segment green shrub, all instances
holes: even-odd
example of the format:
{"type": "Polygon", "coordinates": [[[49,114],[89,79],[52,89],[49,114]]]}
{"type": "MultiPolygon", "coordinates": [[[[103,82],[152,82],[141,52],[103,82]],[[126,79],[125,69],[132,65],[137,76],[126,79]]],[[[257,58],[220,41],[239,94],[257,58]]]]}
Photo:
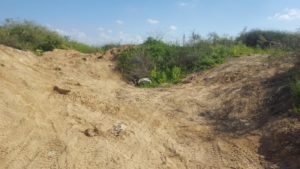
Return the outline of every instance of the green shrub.
{"type": "Polygon", "coordinates": [[[102,46],[102,50],[106,51],[113,48],[120,47],[121,45],[117,43],[112,43],[108,44],[104,44],[106,45],[102,46]]]}
{"type": "Polygon", "coordinates": [[[0,44],[2,44],[20,49],[33,51],[38,50],[47,51],[52,50],[55,48],[61,48],[64,42],[64,38],[63,38],[57,33],[53,31],[48,30],[47,28],[28,21],[20,22],[16,22],[12,20],[6,20],[5,24],[1,26],[0,27],[0,44]]]}
{"type": "Polygon", "coordinates": [[[236,41],[241,42],[246,45],[251,47],[270,48],[281,48],[287,50],[294,50],[299,48],[300,46],[300,33],[294,32],[287,32],[279,31],[265,30],[267,31],[261,30],[254,30],[247,32],[243,32],[236,40],[236,41]]]}
{"type": "Polygon", "coordinates": [[[300,115],[300,82],[299,80],[295,80],[297,81],[292,82],[290,86],[291,93],[293,97],[294,102],[294,106],[293,111],[295,114],[300,115]]]}
{"type": "Polygon", "coordinates": [[[73,49],[82,52],[86,53],[90,53],[97,52],[101,50],[100,48],[93,47],[85,44],[70,40],[67,38],[60,35],[56,32],[30,21],[16,21],[9,19],[7,19],[4,24],[0,26],[0,44],[10,46],[18,49],[25,50],[30,50],[34,52],[39,55],[46,51],[50,51],[56,48],[67,49],[73,49]]]}
{"type": "Polygon", "coordinates": [[[178,82],[182,77],[182,71],[180,67],[175,66],[174,68],[173,66],[172,73],[172,78],[171,78],[174,82],[178,82]]]}
{"type": "Polygon", "coordinates": [[[225,58],[230,55],[225,47],[214,47],[206,43],[199,42],[199,43],[192,45],[182,46],[171,44],[164,43],[163,41],[152,38],[148,38],[143,44],[135,48],[133,48],[123,51],[118,57],[118,62],[117,66],[126,79],[132,81],[137,81],[139,78],[148,77],[153,81],[153,86],[155,86],[164,83],[173,83],[177,82],[182,78],[184,74],[190,73],[198,70],[202,70],[224,62],[225,58]]]}
{"type": "Polygon", "coordinates": [[[221,37],[215,34],[211,34],[208,39],[202,39],[200,35],[193,33],[188,43],[182,46],[174,44],[169,44],[159,40],[150,37],[142,44],[134,48],[121,52],[117,58],[118,62],[117,66],[126,79],[132,81],[138,81],[139,78],[150,77],[153,83],[149,86],[156,86],[163,83],[176,83],[187,74],[197,71],[205,70],[225,62],[226,58],[231,57],[237,57],[246,55],[261,54],[277,54],[283,49],[270,48],[250,47],[242,43],[236,43],[237,41],[229,37],[221,37]]]}
{"type": "Polygon", "coordinates": [[[83,53],[93,53],[102,52],[103,50],[102,48],[98,47],[91,46],[86,44],[75,41],[73,41],[67,40],[69,41],[65,41],[65,48],[73,49],[83,53]]]}
{"type": "Polygon", "coordinates": [[[132,81],[136,83],[140,78],[146,77],[150,74],[149,73],[154,67],[153,61],[146,55],[145,56],[145,51],[143,48],[139,47],[140,48],[129,48],[120,53],[117,57],[117,66],[120,71],[126,79],[132,81]]]}
{"type": "Polygon", "coordinates": [[[249,47],[245,46],[247,45],[242,44],[238,44],[232,47],[232,56],[237,57],[245,55],[249,55],[253,53],[253,49],[249,47]]]}
{"type": "Polygon", "coordinates": [[[300,108],[296,106],[293,107],[293,112],[295,115],[299,115],[300,117],[300,108]]]}
{"type": "Polygon", "coordinates": [[[292,83],[290,89],[291,87],[291,91],[292,95],[295,99],[295,100],[299,102],[300,105],[300,81],[298,80],[296,80],[296,81],[292,83]]]}

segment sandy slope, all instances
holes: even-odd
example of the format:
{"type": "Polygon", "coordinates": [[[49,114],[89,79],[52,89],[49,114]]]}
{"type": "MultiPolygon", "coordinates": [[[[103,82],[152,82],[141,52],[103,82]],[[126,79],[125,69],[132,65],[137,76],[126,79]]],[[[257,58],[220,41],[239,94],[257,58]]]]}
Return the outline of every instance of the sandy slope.
{"type": "Polygon", "coordinates": [[[293,65],[275,66],[268,66],[264,61],[267,57],[257,56],[240,58],[218,67],[200,74],[191,76],[186,84],[181,84],[168,88],[144,89],[136,88],[124,82],[114,69],[114,63],[106,59],[99,59],[95,56],[82,54],[76,52],[59,50],[47,53],[42,57],[37,57],[30,53],[6,47],[0,45],[0,168],[7,169],[86,169],[176,169],[236,168],[251,169],[264,168],[264,159],[258,152],[261,133],[251,126],[256,126],[256,114],[248,114],[261,104],[260,99],[264,97],[263,87],[260,80],[272,77],[289,69],[293,65]],[[54,86],[71,91],[66,96],[53,90],[54,86]],[[219,122],[222,118],[226,121],[219,122]]]}

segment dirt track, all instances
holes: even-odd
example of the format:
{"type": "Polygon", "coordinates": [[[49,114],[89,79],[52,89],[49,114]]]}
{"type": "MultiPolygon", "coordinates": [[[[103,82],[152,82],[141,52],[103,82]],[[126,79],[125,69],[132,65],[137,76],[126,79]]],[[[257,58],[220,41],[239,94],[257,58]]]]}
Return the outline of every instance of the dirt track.
{"type": "Polygon", "coordinates": [[[291,68],[291,64],[273,67],[268,65],[264,56],[258,56],[244,57],[230,61],[226,64],[186,79],[188,83],[166,88],[146,89],[137,88],[125,83],[114,69],[114,63],[106,59],[99,59],[92,55],[86,55],[71,51],[57,50],[46,54],[42,57],[37,57],[29,52],[25,52],[6,47],[0,45],[0,168],[7,169],[86,169],[178,169],[234,168],[253,169],[265,168],[265,161],[263,156],[259,154],[261,132],[254,127],[257,123],[257,114],[253,113],[262,103],[265,93],[261,84],[261,80],[270,78],[291,68]],[[54,86],[71,91],[66,94],[61,94],[54,90],[54,86]]]}

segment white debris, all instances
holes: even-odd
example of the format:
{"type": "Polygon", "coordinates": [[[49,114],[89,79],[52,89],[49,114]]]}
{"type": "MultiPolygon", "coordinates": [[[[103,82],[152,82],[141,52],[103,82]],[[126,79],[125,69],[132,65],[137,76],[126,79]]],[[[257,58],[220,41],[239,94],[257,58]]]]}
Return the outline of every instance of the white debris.
{"type": "Polygon", "coordinates": [[[150,83],[151,85],[152,81],[148,78],[142,78],[140,79],[139,79],[138,83],[139,85],[145,83],[150,83]]]}

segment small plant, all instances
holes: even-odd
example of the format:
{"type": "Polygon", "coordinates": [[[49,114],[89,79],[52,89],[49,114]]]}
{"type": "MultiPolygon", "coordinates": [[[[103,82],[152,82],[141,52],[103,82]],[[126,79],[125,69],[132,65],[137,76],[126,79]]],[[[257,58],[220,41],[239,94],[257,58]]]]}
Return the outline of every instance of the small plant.
{"type": "Polygon", "coordinates": [[[182,71],[180,67],[175,66],[174,68],[173,66],[172,73],[172,78],[173,82],[178,82],[182,77],[182,71]]]}
{"type": "Polygon", "coordinates": [[[294,102],[294,106],[293,111],[296,115],[300,115],[300,81],[298,80],[294,81],[296,82],[291,83],[290,87],[292,96],[293,96],[294,102]]]}
{"type": "Polygon", "coordinates": [[[294,97],[297,102],[298,100],[300,105],[300,81],[298,80],[297,80],[291,84],[291,92],[293,97],[294,97]]]}
{"type": "Polygon", "coordinates": [[[38,56],[42,56],[44,52],[43,50],[38,49],[33,52],[38,56]]]}
{"type": "Polygon", "coordinates": [[[114,48],[120,47],[121,45],[117,43],[109,43],[111,44],[106,44],[100,48],[102,48],[102,50],[106,51],[111,49],[114,48]]]}
{"type": "Polygon", "coordinates": [[[300,108],[296,106],[294,106],[292,111],[295,115],[300,116],[300,108]]]}
{"type": "Polygon", "coordinates": [[[93,53],[102,52],[103,50],[102,48],[98,47],[96,47],[85,44],[75,41],[74,41],[69,40],[65,41],[65,48],[73,49],[80,52],[85,53],[93,53]]]}

